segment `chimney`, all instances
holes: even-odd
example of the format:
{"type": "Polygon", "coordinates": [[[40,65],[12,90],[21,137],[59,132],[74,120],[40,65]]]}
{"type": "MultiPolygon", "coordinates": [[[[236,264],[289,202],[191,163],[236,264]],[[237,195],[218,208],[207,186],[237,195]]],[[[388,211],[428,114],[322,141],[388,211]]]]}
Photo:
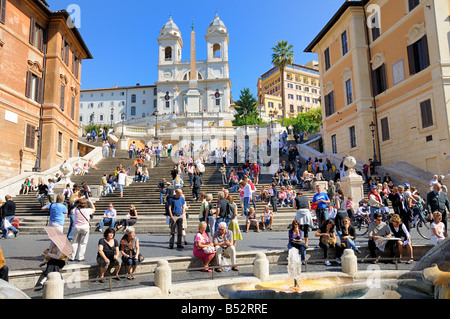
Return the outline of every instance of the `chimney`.
{"type": "Polygon", "coordinates": [[[140,86],[140,83],[137,83],[136,86],[140,86]]]}

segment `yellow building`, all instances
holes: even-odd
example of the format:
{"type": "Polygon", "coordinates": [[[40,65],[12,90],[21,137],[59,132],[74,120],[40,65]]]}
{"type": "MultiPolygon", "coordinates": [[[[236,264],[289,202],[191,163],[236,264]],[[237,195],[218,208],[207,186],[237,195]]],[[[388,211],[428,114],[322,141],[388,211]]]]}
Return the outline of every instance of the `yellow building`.
{"type": "MultiPolygon", "coordinates": [[[[319,74],[317,67],[317,62],[312,61],[305,66],[294,64],[286,66],[285,71],[285,110],[286,118],[295,118],[298,113],[304,113],[312,108],[320,106],[319,97],[320,97],[319,74]]],[[[274,67],[258,78],[258,98],[260,107],[261,115],[266,118],[273,117],[273,119],[281,119],[283,114],[283,110],[281,95],[281,82],[280,71],[278,67],[274,67]]]]}
{"type": "Polygon", "coordinates": [[[325,152],[343,154],[349,154],[364,162],[374,157],[385,166],[401,161],[408,162],[422,169],[439,174],[444,174],[449,170],[450,140],[449,126],[450,120],[449,108],[450,98],[450,57],[448,37],[450,26],[448,19],[450,12],[450,2],[446,0],[364,0],[360,1],[346,1],[304,51],[318,54],[321,86],[322,90],[323,140],[325,152]]]}

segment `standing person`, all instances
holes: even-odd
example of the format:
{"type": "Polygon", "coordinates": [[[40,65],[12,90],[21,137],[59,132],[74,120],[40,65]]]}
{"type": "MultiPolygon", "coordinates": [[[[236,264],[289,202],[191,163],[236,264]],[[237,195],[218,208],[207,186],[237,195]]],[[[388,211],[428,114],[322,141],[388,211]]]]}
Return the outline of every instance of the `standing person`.
{"type": "Polygon", "coordinates": [[[49,212],[49,219],[48,226],[57,227],[63,233],[63,229],[65,220],[65,214],[66,216],[68,210],[66,205],[64,204],[65,200],[65,196],[62,194],[58,194],[56,198],[56,202],[55,203],[51,203],[46,206],[42,206],[42,210],[48,210],[49,212]]]}
{"type": "Polygon", "coordinates": [[[316,214],[319,227],[321,227],[325,222],[328,218],[327,207],[329,203],[330,205],[330,199],[327,194],[328,193],[322,192],[321,184],[317,184],[319,185],[316,185],[316,193],[313,197],[312,202],[313,204],[317,205],[316,214]]]}
{"type": "Polygon", "coordinates": [[[278,197],[278,193],[275,182],[272,182],[271,186],[272,187],[268,189],[269,195],[269,203],[272,207],[273,212],[276,213],[277,213],[278,197]]]}
{"type": "Polygon", "coordinates": [[[195,201],[197,201],[199,200],[199,196],[200,192],[201,184],[200,178],[197,172],[198,171],[195,171],[193,177],[192,194],[195,201]]]}
{"type": "Polygon", "coordinates": [[[200,193],[199,197],[202,202],[201,207],[200,205],[199,220],[200,222],[205,221],[207,225],[207,227],[206,232],[210,234],[211,234],[211,239],[213,234],[215,221],[214,220],[214,211],[212,201],[213,197],[212,194],[208,194],[200,193]]]}
{"type": "Polygon", "coordinates": [[[105,157],[109,157],[109,153],[110,145],[107,140],[104,140],[103,143],[103,156],[105,157]]]}
{"type": "Polygon", "coordinates": [[[227,185],[227,172],[226,165],[227,164],[223,163],[221,168],[219,168],[219,172],[221,173],[222,183],[223,185],[227,185]]]}
{"type": "Polygon", "coordinates": [[[226,199],[223,191],[219,191],[218,194],[218,199],[216,213],[216,219],[214,232],[218,232],[219,223],[221,222],[225,222],[228,228],[230,221],[228,217],[228,212],[230,208],[229,205],[229,201],[226,199]]]}
{"type": "Polygon", "coordinates": [[[44,183],[42,178],[40,176],[38,179],[38,189],[36,193],[36,196],[39,202],[41,207],[45,205],[47,195],[48,191],[48,186],[44,183]]]}
{"type": "Polygon", "coordinates": [[[158,145],[155,150],[156,162],[156,166],[160,166],[159,165],[161,161],[161,148],[160,150],[158,145]]]}
{"type": "Polygon", "coordinates": [[[104,233],[102,238],[100,239],[98,243],[97,262],[100,267],[100,273],[99,282],[104,283],[103,279],[105,273],[110,266],[114,267],[115,276],[116,276],[115,280],[120,280],[118,276],[121,266],[121,260],[119,257],[119,242],[115,238],[115,230],[112,228],[107,228],[104,233]]]}
{"type": "Polygon", "coordinates": [[[54,179],[50,178],[49,180],[48,178],[48,185],[47,198],[51,204],[52,203],[55,202],[55,197],[54,188],[56,184],[55,185],[54,179]]]}
{"type": "Polygon", "coordinates": [[[115,158],[116,146],[114,142],[113,141],[110,145],[111,153],[111,157],[114,158],[115,158]]]}
{"type": "Polygon", "coordinates": [[[90,225],[89,221],[91,216],[95,211],[95,207],[92,201],[88,199],[83,198],[78,200],[78,207],[74,208],[75,218],[74,237],[72,241],[72,249],[73,251],[71,260],[85,261],[85,254],[89,237],[90,225]],[[88,202],[91,208],[87,208],[88,206],[88,202]]]}
{"type": "Polygon", "coordinates": [[[2,229],[3,237],[1,238],[7,239],[9,231],[13,232],[15,237],[16,237],[19,231],[19,230],[12,225],[11,224],[12,220],[15,218],[16,204],[12,199],[13,198],[9,195],[5,195],[5,201],[6,201],[1,208],[2,225],[2,229]],[[5,221],[8,221],[10,225],[9,227],[5,227],[5,221]]]}
{"type": "Polygon", "coordinates": [[[135,272],[138,265],[140,261],[140,249],[139,240],[136,236],[134,227],[128,227],[126,231],[120,242],[120,250],[122,254],[122,262],[126,265],[127,271],[127,279],[131,280],[135,278],[135,272]]]}
{"type": "Polygon", "coordinates": [[[171,154],[173,147],[173,146],[170,142],[167,146],[168,156],[168,158],[171,158],[171,154]]]}
{"type": "Polygon", "coordinates": [[[234,203],[233,195],[229,195],[228,194],[227,199],[229,202],[230,207],[228,208],[234,213],[233,217],[234,216],[230,221],[228,228],[233,234],[233,245],[236,246],[236,241],[239,240],[243,240],[242,236],[238,222],[238,217],[237,219],[238,211],[237,204],[234,203]]]}
{"type": "Polygon", "coordinates": [[[244,215],[248,215],[248,210],[250,207],[250,200],[252,197],[252,193],[251,186],[246,176],[245,175],[243,179],[244,185],[243,189],[244,191],[243,201],[244,211],[244,215]]]}
{"type": "MultiPolygon", "coordinates": [[[[225,222],[220,222],[218,230],[213,236],[213,242],[215,247],[216,253],[216,263],[220,266],[222,262],[221,258],[223,254],[228,255],[231,259],[231,264],[235,266],[231,267],[233,271],[238,271],[236,264],[236,249],[233,243],[233,235],[232,231],[227,229],[227,226],[225,222]]],[[[223,268],[219,267],[216,270],[217,272],[221,272],[223,268]]]]}
{"type": "MultiPolygon", "coordinates": [[[[166,187],[168,186],[165,178],[163,178],[158,184],[159,191],[160,195],[160,205],[164,205],[164,197],[166,194],[166,187]]],[[[168,183],[169,185],[171,184],[169,183],[168,183]]]]}
{"type": "Polygon", "coordinates": [[[296,212],[295,220],[299,222],[299,227],[303,234],[306,246],[308,246],[309,238],[308,234],[311,227],[312,230],[313,224],[311,212],[310,213],[311,208],[309,199],[300,192],[297,192],[297,195],[294,200],[294,208],[296,212]]]}
{"type": "Polygon", "coordinates": [[[177,233],[177,248],[185,248],[182,244],[183,219],[185,215],[186,207],[186,203],[181,189],[175,189],[175,197],[170,201],[172,202],[169,208],[169,213],[170,219],[169,223],[170,229],[170,233],[169,248],[173,250],[174,242],[175,230],[177,233]]]}
{"type": "Polygon", "coordinates": [[[117,179],[118,186],[119,188],[120,196],[122,199],[123,195],[123,187],[124,187],[126,182],[127,174],[125,170],[126,169],[122,169],[118,174],[117,179]]]}
{"type": "MultiPolygon", "coordinates": [[[[433,186],[433,190],[427,194],[427,209],[431,216],[431,214],[437,211],[442,214],[442,222],[445,227],[445,233],[447,234],[448,230],[447,225],[447,210],[450,211],[450,202],[446,194],[442,189],[442,185],[439,183],[434,183],[433,186]]],[[[430,215],[430,219],[432,219],[431,217],[430,215]]]]}

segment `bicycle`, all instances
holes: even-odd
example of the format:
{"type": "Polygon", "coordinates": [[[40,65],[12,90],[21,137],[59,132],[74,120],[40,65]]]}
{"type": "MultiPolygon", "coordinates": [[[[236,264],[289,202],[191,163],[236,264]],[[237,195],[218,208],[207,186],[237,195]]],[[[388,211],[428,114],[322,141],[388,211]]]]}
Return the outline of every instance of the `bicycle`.
{"type": "MultiPolygon", "coordinates": [[[[369,225],[374,222],[370,219],[371,214],[369,210],[369,208],[366,209],[368,210],[363,210],[362,214],[358,215],[359,214],[355,214],[351,219],[351,224],[355,230],[355,234],[358,236],[362,236],[366,234],[368,231],[369,225]]],[[[390,217],[390,213],[383,213],[383,220],[381,221],[388,223],[390,217]]],[[[378,208],[375,212],[379,212],[378,208]]]]}
{"type": "Polygon", "coordinates": [[[428,224],[426,219],[424,215],[425,211],[419,209],[414,213],[414,217],[410,222],[410,230],[415,227],[417,231],[422,238],[429,240],[431,236],[431,234],[430,225],[428,224]]]}

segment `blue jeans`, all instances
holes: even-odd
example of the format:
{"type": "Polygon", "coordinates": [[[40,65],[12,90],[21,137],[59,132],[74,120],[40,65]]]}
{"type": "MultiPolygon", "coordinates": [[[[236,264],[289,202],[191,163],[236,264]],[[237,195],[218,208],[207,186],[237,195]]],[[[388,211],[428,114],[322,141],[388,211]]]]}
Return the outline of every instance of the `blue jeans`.
{"type": "Polygon", "coordinates": [[[325,221],[329,219],[329,216],[326,208],[318,208],[316,211],[316,215],[318,223],[319,229],[322,226],[325,221]]]}
{"type": "Polygon", "coordinates": [[[113,228],[115,224],[116,220],[115,218],[102,218],[100,222],[99,230],[102,230],[105,223],[110,223],[110,227],[113,228]]]}
{"type": "Polygon", "coordinates": [[[163,198],[166,193],[166,190],[160,190],[160,204],[163,204],[163,198]]]}
{"type": "MultiPolygon", "coordinates": [[[[3,237],[7,238],[8,236],[8,230],[11,230],[14,234],[18,232],[18,229],[11,225],[8,229],[5,229],[3,226],[3,219],[2,222],[2,231],[3,237]]],[[[15,217],[14,215],[12,216],[6,216],[5,218],[11,223],[15,217]]]]}
{"type": "Polygon", "coordinates": [[[247,217],[248,213],[248,209],[250,208],[250,203],[249,205],[250,199],[249,197],[245,197],[243,198],[244,210],[244,215],[246,215],[247,217]]]}
{"type": "Polygon", "coordinates": [[[70,222],[68,231],[67,236],[67,238],[70,240],[68,241],[72,241],[74,232],[74,228],[76,221],[75,214],[69,213],[69,218],[70,222]]]}
{"type": "Polygon", "coordinates": [[[161,156],[160,155],[156,155],[156,165],[159,165],[161,161],[161,156]]]}
{"type": "Polygon", "coordinates": [[[229,219],[225,218],[220,218],[220,216],[217,220],[216,218],[215,227],[214,225],[215,231],[216,233],[219,229],[219,223],[221,222],[225,222],[227,225],[227,229],[229,225],[229,219]]]}
{"type": "Polygon", "coordinates": [[[108,195],[108,194],[113,192],[113,190],[111,186],[112,185],[105,185],[103,186],[106,191],[106,195],[108,195]]]}
{"type": "Polygon", "coordinates": [[[237,192],[239,189],[239,185],[234,185],[236,186],[233,186],[229,188],[228,187],[229,192],[237,192]]]}

